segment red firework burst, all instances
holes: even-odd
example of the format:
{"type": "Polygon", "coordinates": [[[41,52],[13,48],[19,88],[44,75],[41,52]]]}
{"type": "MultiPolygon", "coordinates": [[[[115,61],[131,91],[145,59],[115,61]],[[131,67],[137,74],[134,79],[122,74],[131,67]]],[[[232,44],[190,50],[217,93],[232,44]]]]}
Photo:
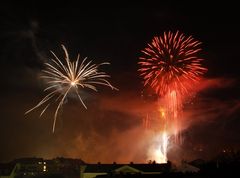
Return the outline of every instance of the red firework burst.
{"type": "Polygon", "coordinates": [[[139,64],[140,66],[139,71],[144,80],[144,86],[149,85],[153,88],[158,95],[164,95],[170,91],[177,91],[182,94],[187,93],[194,83],[196,83],[207,70],[206,68],[202,67],[201,62],[204,59],[198,57],[198,53],[202,49],[198,46],[202,43],[193,39],[192,36],[187,37],[177,31],[178,32],[174,33],[170,32],[164,32],[164,36],[157,36],[153,38],[152,42],[148,44],[146,48],[142,50],[143,56],[139,58],[140,60],[139,64]]]}

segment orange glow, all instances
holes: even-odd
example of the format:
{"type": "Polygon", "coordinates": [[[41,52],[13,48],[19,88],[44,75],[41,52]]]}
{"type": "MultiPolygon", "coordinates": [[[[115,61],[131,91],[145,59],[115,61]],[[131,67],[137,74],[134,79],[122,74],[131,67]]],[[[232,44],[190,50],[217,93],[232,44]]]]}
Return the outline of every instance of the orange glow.
{"type": "Polygon", "coordinates": [[[165,112],[163,108],[160,108],[159,111],[162,118],[165,118],[165,112]]]}

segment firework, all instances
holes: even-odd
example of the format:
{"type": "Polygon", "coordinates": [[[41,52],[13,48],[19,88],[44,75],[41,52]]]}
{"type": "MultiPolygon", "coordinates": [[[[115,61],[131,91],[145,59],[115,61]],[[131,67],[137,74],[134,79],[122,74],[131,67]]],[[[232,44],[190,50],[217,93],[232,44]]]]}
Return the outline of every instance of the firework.
{"type": "Polygon", "coordinates": [[[154,37],[151,43],[148,44],[146,48],[142,50],[143,54],[139,61],[140,68],[139,70],[144,80],[144,86],[149,85],[154,89],[156,93],[163,96],[170,91],[177,91],[182,94],[187,93],[190,88],[191,88],[193,83],[199,81],[201,75],[205,73],[207,69],[203,67],[200,62],[204,59],[198,57],[198,53],[201,49],[199,48],[200,42],[194,39],[190,36],[186,37],[178,32],[174,33],[168,32],[164,32],[163,37],[159,36],[154,37]]]}
{"type": "Polygon", "coordinates": [[[165,132],[155,133],[155,134],[152,139],[152,143],[153,142],[148,151],[147,155],[147,159],[149,160],[153,160],[157,162],[158,163],[167,163],[167,157],[168,139],[168,134],[164,131],[165,132]]]}
{"type": "Polygon", "coordinates": [[[97,91],[96,85],[102,85],[110,87],[112,89],[117,89],[108,82],[107,78],[111,77],[104,72],[100,72],[98,68],[102,65],[108,64],[110,63],[105,62],[98,64],[92,64],[92,61],[86,62],[87,58],[84,58],[80,63],[80,55],[78,54],[76,61],[71,62],[68,54],[67,50],[64,45],[61,45],[64,51],[65,55],[65,60],[61,61],[54,52],[51,51],[55,59],[51,59],[51,63],[45,63],[46,68],[42,72],[41,78],[45,79],[47,86],[44,90],[47,93],[43,99],[35,106],[29,110],[24,114],[26,114],[42,106],[44,107],[40,114],[40,118],[42,115],[50,105],[52,100],[58,102],[57,107],[55,111],[52,131],[54,132],[58,113],[59,109],[62,107],[65,100],[70,93],[75,93],[78,98],[84,107],[87,108],[82,98],[79,93],[80,89],[88,88],[92,90],[97,91]]]}
{"type": "Polygon", "coordinates": [[[154,37],[151,43],[148,44],[146,48],[142,50],[143,55],[140,58],[139,66],[140,65],[139,71],[144,81],[144,86],[148,85],[154,90],[157,95],[162,97],[162,102],[161,104],[165,111],[161,113],[164,123],[158,128],[163,130],[162,134],[162,138],[157,146],[160,147],[153,151],[154,155],[156,155],[156,160],[163,162],[167,161],[168,136],[174,135],[175,144],[181,142],[180,131],[181,124],[180,119],[180,115],[182,111],[182,105],[184,97],[188,95],[190,91],[196,83],[200,81],[201,76],[208,70],[201,65],[202,58],[198,57],[198,54],[201,50],[200,46],[201,42],[194,40],[191,36],[187,37],[179,32],[174,33],[170,32],[164,32],[163,36],[154,37]]]}

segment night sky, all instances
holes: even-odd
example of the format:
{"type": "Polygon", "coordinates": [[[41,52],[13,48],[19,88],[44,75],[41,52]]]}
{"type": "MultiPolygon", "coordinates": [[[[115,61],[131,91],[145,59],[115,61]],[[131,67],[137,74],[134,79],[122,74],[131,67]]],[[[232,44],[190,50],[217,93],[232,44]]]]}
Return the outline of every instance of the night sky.
{"type": "Polygon", "coordinates": [[[150,136],[143,136],[142,119],[146,111],[154,105],[154,101],[145,102],[141,96],[143,88],[142,80],[139,76],[137,63],[142,51],[155,35],[162,35],[164,31],[170,30],[174,32],[178,30],[187,36],[192,35],[194,39],[201,41],[201,56],[206,59],[203,64],[208,70],[195,96],[184,108],[185,117],[184,121],[185,127],[183,131],[184,143],[169,150],[169,157],[174,160],[203,158],[207,160],[223,150],[240,150],[240,97],[239,90],[240,44],[239,10],[237,5],[224,3],[210,4],[190,1],[162,3],[127,3],[97,4],[91,3],[85,4],[69,2],[49,4],[40,1],[24,2],[10,1],[0,6],[0,62],[1,66],[0,133],[1,146],[0,151],[0,162],[10,161],[15,158],[26,157],[41,157],[49,159],[59,156],[75,158],[80,158],[87,162],[131,162],[129,161],[144,162],[146,158],[146,149],[150,136]],[[36,110],[27,115],[23,115],[26,111],[38,103],[44,95],[43,90],[45,86],[39,75],[45,62],[52,56],[50,50],[54,51],[59,57],[64,56],[60,44],[65,44],[71,59],[76,59],[78,52],[82,58],[87,57],[97,63],[107,61],[112,64],[101,68],[111,75],[111,83],[120,90],[114,91],[106,87],[99,87],[99,92],[85,90],[81,93],[88,108],[87,111],[77,99],[69,97],[59,115],[55,134],[51,132],[53,120],[54,108],[53,106],[39,119],[40,110],[36,110]]]}

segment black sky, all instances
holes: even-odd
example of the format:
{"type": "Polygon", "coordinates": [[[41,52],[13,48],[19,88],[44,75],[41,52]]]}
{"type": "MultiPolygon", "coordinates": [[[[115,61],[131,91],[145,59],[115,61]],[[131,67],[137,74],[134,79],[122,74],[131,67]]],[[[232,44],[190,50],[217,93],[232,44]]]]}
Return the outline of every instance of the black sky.
{"type": "MultiPolygon", "coordinates": [[[[189,111],[197,111],[192,117],[188,128],[185,132],[186,142],[183,148],[191,148],[193,144],[204,148],[208,153],[228,147],[239,149],[240,138],[239,99],[240,34],[239,19],[240,15],[236,5],[227,1],[222,3],[211,4],[203,2],[186,1],[162,3],[158,2],[106,3],[100,3],[64,2],[46,3],[42,1],[21,2],[15,1],[9,1],[2,4],[0,8],[0,62],[1,66],[0,135],[1,144],[0,155],[0,162],[7,161],[18,157],[33,156],[49,158],[60,156],[79,157],[91,162],[100,160],[112,162],[114,158],[120,161],[141,161],[139,150],[134,146],[137,153],[123,154],[127,152],[134,152],[130,145],[126,148],[127,143],[131,143],[133,139],[142,142],[138,129],[141,125],[142,109],[146,108],[140,97],[143,86],[137,72],[137,63],[140,52],[155,35],[162,35],[164,31],[179,31],[191,36],[202,42],[202,56],[206,59],[204,64],[209,70],[204,77],[214,82],[199,93],[194,101],[195,105],[190,107],[189,111]],[[38,118],[38,112],[34,112],[26,117],[23,113],[38,102],[43,95],[42,90],[45,86],[38,76],[44,62],[49,60],[51,50],[62,56],[61,44],[65,45],[69,51],[71,58],[75,59],[78,53],[93,60],[97,63],[107,61],[112,64],[104,68],[111,76],[112,84],[119,88],[118,92],[103,88],[97,93],[86,91],[84,95],[89,109],[85,110],[77,101],[69,99],[60,117],[56,133],[52,135],[51,130],[53,109],[48,111],[44,118],[38,118]],[[102,153],[110,148],[115,148],[110,155],[102,153]],[[121,150],[126,147],[125,152],[121,150]]],[[[191,158],[202,155],[189,150],[191,158]]]]}

